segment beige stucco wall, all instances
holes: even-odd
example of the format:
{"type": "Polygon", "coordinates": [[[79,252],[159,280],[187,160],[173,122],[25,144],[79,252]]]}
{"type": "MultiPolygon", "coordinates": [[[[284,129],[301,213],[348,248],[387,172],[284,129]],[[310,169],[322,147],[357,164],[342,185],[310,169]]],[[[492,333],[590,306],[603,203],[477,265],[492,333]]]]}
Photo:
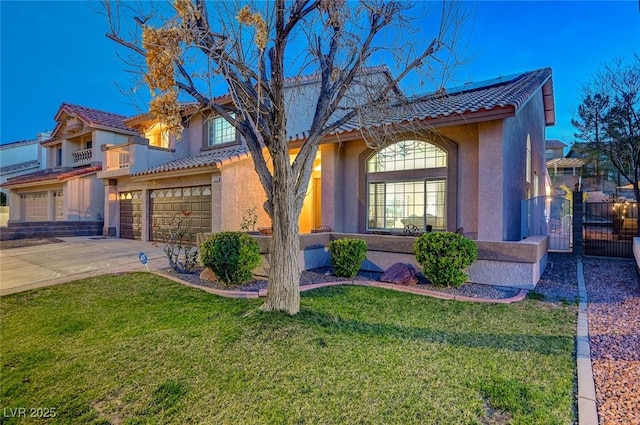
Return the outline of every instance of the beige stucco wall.
{"type": "Polygon", "coordinates": [[[271,222],[263,207],[266,198],[265,193],[251,159],[246,159],[224,166],[221,171],[219,186],[220,200],[219,206],[214,206],[214,211],[220,211],[220,227],[213,231],[239,230],[244,216],[247,215],[247,210],[257,207],[258,221],[256,225],[256,229],[260,227],[271,227],[271,222]]]}
{"type": "Polygon", "coordinates": [[[98,220],[98,214],[103,217],[104,212],[104,186],[102,180],[97,179],[94,175],[67,180],[64,184],[63,189],[64,221],[75,221],[98,220]]]}

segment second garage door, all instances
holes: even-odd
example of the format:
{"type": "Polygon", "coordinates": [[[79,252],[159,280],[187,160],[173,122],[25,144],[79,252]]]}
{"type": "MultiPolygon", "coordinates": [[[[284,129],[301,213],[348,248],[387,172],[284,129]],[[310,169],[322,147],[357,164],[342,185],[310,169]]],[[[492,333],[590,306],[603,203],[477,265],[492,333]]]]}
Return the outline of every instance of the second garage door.
{"type": "Polygon", "coordinates": [[[141,231],[142,225],[141,221],[142,215],[142,191],[137,191],[119,192],[120,208],[120,237],[128,239],[141,240],[141,231]]]}
{"type": "Polygon", "coordinates": [[[191,187],[151,190],[150,195],[149,210],[151,226],[150,227],[150,239],[154,241],[163,241],[162,231],[165,231],[175,217],[185,212],[191,221],[190,233],[195,234],[202,232],[211,232],[211,186],[195,186],[191,187]]]}

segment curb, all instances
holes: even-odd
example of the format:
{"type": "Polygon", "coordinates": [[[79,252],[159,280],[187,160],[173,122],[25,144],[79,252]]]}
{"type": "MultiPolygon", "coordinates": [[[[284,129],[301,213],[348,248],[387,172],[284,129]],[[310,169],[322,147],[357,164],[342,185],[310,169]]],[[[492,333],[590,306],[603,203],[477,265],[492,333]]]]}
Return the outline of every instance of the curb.
{"type": "MultiPolygon", "coordinates": [[[[341,281],[327,282],[300,286],[300,292],[310,291],[318,288],[342,285],[348,285],[367,286],[394,290],[419,295],[429,296],[435,298],[466,302],[496,303],[501,304],[508,304],[524,300],[528,292],[527,290],[521,289],[518,294],[508,298],[498,299],[453,295],[436,291],[408,286],[404,286],[388,283],[373,281],[341,281]]],[[[197,288],[209,293],[229,298],[239,298],[250,299],[263,298],[267,296],[267,289],[261,289],[258,291],[242,291],[224,290],[206,287],[190,283],[170,275],[157,271],[153,271],[153,273],[190,287],[197,288]]]]}
{"type": "Polygon", "coordinates": [[[578,255],[577,268],[577,272],[579,303],[577,327],[576,348],[577,377],[578,385],[578,421],[579,425],[598,425],[598,416],[596,402],[595,386],[590,353],[588,326],[588,302],[584,276],[582,258],[578,255]]]}

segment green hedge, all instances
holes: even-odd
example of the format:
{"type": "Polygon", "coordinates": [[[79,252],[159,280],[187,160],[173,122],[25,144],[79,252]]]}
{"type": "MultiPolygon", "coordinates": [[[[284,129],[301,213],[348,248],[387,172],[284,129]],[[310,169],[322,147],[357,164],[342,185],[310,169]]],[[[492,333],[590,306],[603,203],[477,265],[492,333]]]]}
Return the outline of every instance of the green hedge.
{"type": "Polygon", "coordinates": [[[474,241],[456,233],[450,232],[434,232],[421,235],[414,243],[414,251],[417,262],[423,267],[423,273],[432,284],[446,286],[459,286],[466,282],[468,275],[462,270],[477,260],[477,247],[474,241]]]}
{"type": "Polygon", "coordinates": [[[214,234],[201,245],[200,253],[203,266],[210,268],[221,282],[225,284],[239,284],[244,283],[252,279],[253,272],[260,262],[260,257],[259,248],[255,240],[245,233],[228,231],[214,234]]]}
{"type": "Polygon", "coordinates": [[[330,259],[334,275],[351,278],[355,277],[363,261],[366,257],[367,247],[365,240],[345,238],[344,239],[334,240],[329,243],[329,247],[330,259]]]}

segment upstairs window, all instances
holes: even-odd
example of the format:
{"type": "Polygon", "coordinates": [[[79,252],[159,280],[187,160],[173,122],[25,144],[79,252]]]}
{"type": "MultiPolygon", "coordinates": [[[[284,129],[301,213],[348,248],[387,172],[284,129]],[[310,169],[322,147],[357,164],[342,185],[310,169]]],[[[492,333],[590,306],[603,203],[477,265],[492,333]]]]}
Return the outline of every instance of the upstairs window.
{"type": "Polygon", "coordinates": [[[62,165],[62,147],[57,147],[55,148],[56,156],[55,163],[55,167],[61,167],[62,165]]]}
{"type": "Polygon", "coordinates": [[[207,145],[208,147],[235,142],[236,140],[236,128],[223,118],[218,116],[207,119],[207,145]]]}

